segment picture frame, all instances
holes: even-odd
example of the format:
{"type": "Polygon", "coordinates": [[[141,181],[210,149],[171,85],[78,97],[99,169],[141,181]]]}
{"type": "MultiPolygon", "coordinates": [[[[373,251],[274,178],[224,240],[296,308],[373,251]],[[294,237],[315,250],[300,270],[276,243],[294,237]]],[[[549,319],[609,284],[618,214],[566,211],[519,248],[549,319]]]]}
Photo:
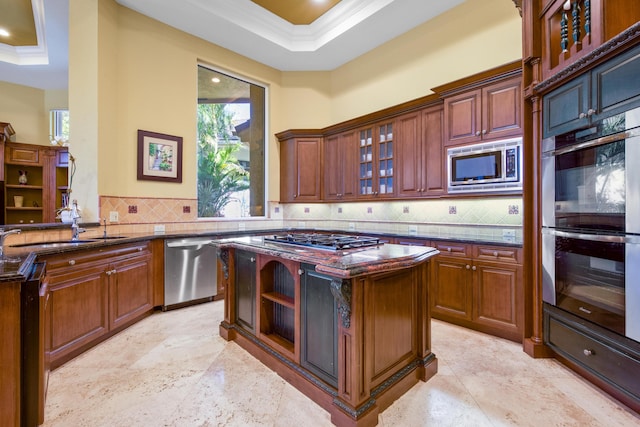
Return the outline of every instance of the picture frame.
{"type": "Polygon", "coordinates": [[[138,143],[137,180],[145,180],[171,182],[178,183],[182,183],[182,149],[183,137],[142,130],[138,130],[138,143]]]}

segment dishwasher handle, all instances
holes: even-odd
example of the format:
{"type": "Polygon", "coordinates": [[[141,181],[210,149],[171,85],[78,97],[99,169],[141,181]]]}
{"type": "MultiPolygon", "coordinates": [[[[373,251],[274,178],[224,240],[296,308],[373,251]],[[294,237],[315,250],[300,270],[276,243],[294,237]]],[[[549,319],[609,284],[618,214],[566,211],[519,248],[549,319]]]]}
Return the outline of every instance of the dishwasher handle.
{"type": "Polygon", "coordinates": [[[171,248],[198,248],[207,245],[211,244],[212,238],[207,240],[182,241],[166,242],[166,247],[171,248]]]}

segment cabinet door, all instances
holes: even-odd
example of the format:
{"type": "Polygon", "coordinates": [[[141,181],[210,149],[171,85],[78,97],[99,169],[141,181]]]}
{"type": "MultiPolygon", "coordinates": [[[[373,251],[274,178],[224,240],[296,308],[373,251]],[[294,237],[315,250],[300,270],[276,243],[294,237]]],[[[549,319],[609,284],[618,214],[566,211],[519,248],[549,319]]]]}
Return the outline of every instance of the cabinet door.
{"type": "Polygon", "coordinates": [[[568,83],[544,96],[543,101],[543,137],[546,138],[552,136],[561,134],[587,125],[588,121],[587,113],[590,104],[589,93],[590,82],[587,74],[568,83]]]}
{"type": "Polygon", "coordinates": [[[113,263],[105,273],[109,279],[110,303],[110,330],[114,329],[131,322],[153,309],[153,289],[149,255],[145,254],[113,263]]]}
{"type": "Polygon", "coordinates": [[[426,165],[426,160],[425,156],[426,152],[423,148],[422,117],[420,111],[402,116],[397,119],[396,130],[397,153],[398,171],[397,175],[399,196],[413,197],[421,195],[424,190],[423,170],[426,165]]]}
{"type": "Polygon", "coordinates": [[[521,332],[519,327],[522,308],[520,301],[521,297],[518,286],[520,282],[521,266],[515,265],[475,261],[473,267],[474,274],[473,295],[473,319],[476,323],[508,333],[510,338],[516,340],[522,340],[521,332]]]}
{"type": "Polygon", "coordinates": [[[49,278],[51,321],[51,368],[56,367],[78,354],[100,337],[109,331],[109,317],[108,310],[109,304],[108,283],[104,274],[105,264],[99,264],[83,269],[77,269],[71,268],[58,274],[52,274],[49,278]]]}
{"type": "Polygon", "coordinates": [[[358,155],[359,165],[358,194],[359,198],[377,198],[392,197],[396,191],[394,163],[396,155],[394,128],[394,122],[385,122],[358,131],[357,135],[359,147],[358,155]]]}
{"type": "Polygon", "coordinates": [[[315,272],[314,265],[302,265],[301,288],[301,366],[307,369],[337,389],[338,373],[338,315],[335,300],[331,291],[331,277],[315,272]]]}
{"type": "Polygon", "coordinates": [[[430,196],[443,194],[446,190],[446,180],[445,176],[446,166],[446,154],[444,150],[443,129],[443,110],[441,106],[428,109],[423,112],[423,121],[422,156],[425,162],[422,171],[423,190],[422,194],[430,196]]]}
{"type": "Polygon", "coordinates": [[[479,89],[450,97],[444,100],[445,145],[455,145],[481,141],[480,129],[482,118],[482,105],[481,98],[483,92],[479,89]]]}
{"type": "Polygon", "coordinates": [[[320,138],[295,138],[293,139],[281,142],[281,169],[281,201],[286,202],[320,200],[320,183],[321,175],[320,171],[321,161],[321,149],[320,138]]]}
{"type": "Polygon", "coordinates": [[[254,253],[236,250],[234,260],[235,264],[235,289],[236,319],[234,319],[238,324],[251,331],[255,334],[256,298],[256,256],[254,253]]]}
{"type": "Polygon", "coordinates": [[[356,133],[353,131],[331,136],[325,140],[324,149],[324,200],[342,200],[356,197],[356,156],[357,152],[356,145],[356,133]]]}
{"type": "Polygon", "coordinates": [[[603,118],[637,107],[640,103],[640,62],[640,47],[616,57],[610,61],[594,69],[591,74],[591,102],[590,107],[592,111],[591,120],[603,118]]]}
{"type": "Polygon", "coordinates": [[[433,259],[433,271],[430,289],[431,311],[433,317],[445,320],[449,318],[467,320],[471,320],[472,316],[472,282],[470,266],[472,260],[465,258],[442,257],[441,255],[433,259]]]}
{"type": "Polygon", "coordinates": [[[490,140],[522,135],[522,99],[521,78],[517,77],[486,86],[482,90],[482,128],[479,130],[483,140],[490,140]]]}

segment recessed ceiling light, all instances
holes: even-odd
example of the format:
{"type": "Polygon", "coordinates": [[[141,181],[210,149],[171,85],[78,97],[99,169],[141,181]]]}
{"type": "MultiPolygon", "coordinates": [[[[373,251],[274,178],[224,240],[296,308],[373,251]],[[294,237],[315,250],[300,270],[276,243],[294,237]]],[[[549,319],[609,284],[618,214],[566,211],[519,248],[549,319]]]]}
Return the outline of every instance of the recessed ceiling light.
{"type": "Polygon", "coordinates": [[[220,83],[220,79],[216,77],[215,77],[211,79],[213,83],[220,83]]]}
{"type": "Polygon", "coordinates": [[[10,35],[10,34],[6,29],[2,28],[0,28],[0,36],[5,37],[9,37],[10,35]]]}

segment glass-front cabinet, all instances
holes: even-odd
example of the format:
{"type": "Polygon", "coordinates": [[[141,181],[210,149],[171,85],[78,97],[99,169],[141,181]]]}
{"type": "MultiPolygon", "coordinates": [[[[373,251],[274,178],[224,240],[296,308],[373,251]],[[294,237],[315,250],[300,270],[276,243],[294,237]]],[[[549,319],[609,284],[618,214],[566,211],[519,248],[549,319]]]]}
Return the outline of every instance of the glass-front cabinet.
{"type": "Polygon", "coordinates": [[[394,171],[394,126],[393,122],[384,122],[365,128],[359,130],[359,197],[389,197],[395,194],[394,171]]]}

